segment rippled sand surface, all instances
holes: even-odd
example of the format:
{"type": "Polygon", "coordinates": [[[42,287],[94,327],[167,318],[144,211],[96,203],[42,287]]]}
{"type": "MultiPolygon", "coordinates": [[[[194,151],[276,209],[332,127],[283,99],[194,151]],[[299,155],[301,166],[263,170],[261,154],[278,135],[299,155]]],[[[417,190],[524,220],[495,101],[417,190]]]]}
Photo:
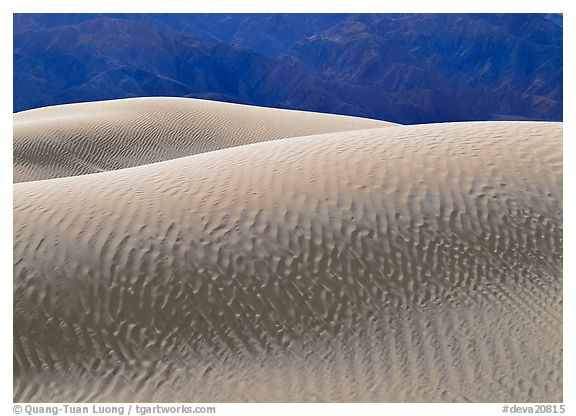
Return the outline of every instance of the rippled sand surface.
{"type": "Polygon", "coordinates": [[[147,97],[54,106],[21,112],[14,115],[14,163],[13,168],[14,182],[21,182],[94,173],[142,165],[245,144],[277,139],[331,132],[390,126],[395,124],[376,120],[317,113],[250,106],[203,100],[161,97],[147,97]]]}
{"type": "Polygon", "coordinates": [[[184,401],[188,402],[441,401],[555,402],[562,398],[562,123],[479,122],[373,128],[266,141],[162,161],[135,167],[93,174],[14,184],[14,401],[184,401]]]}

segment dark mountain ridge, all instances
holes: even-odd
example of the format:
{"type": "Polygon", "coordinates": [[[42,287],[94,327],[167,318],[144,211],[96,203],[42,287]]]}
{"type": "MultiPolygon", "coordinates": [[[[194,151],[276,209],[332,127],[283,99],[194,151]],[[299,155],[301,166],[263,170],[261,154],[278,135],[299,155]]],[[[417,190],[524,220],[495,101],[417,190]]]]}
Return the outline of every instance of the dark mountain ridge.
{"type": "Polygon", "coordinates": [[[500,119],[562,120],[562,17],[539,14],[444,14],[276,15],[262,14],[240,15],[179,15],[15,14],[14,19],[14,111],[55,104],[139,96],[178,96],[204,98],[258,105],[363,116],[405,123],[500,119]]]}

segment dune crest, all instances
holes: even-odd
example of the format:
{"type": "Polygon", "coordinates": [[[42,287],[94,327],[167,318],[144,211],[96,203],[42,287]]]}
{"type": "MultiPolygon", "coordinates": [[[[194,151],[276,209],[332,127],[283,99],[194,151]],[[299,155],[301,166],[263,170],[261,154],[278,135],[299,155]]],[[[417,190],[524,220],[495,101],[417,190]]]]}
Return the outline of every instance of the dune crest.
{"type": "Polygon", "coordinates": [[[562,400],[562,123],[480,122],[374,128],[255,143],[126,169],[14,185],[14,400],[19,401],[445,401],[549,402],[562,400]]]}
{"type": "Polygon", "coordinates": [[[158,97],[148,97],[55,106],[21,112],[14,115],[14,183],[79,175],[114,170],[168,160],[245,144],[277,139],[332,132],[391,126],[396,124],[376,120],[309,112],[258,107],[195,99],[158,97]]]}

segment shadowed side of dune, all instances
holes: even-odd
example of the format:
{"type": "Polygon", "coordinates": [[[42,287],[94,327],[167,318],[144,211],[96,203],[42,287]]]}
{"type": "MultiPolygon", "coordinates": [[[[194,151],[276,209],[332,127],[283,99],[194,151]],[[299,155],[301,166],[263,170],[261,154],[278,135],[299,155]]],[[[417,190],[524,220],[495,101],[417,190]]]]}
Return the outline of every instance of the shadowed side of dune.
{"type": "Polygon", "coordinates": [[[14,183],[94,173],[148,164],[230,147],[276,139],[332,132],[391,126],[396,124],[376,120],[309,112],[275,109],[193,99],[173,98],[139,98],[54,106],[14,114],[14,183]]]}
{"type": "Polygon", "coordinates": [[[558,123],[493,122],[379,128],[257,143],[124,170],[14,185],[14,399],[18,401],[554,401],[562,400],[562,126],[558,123]]]}

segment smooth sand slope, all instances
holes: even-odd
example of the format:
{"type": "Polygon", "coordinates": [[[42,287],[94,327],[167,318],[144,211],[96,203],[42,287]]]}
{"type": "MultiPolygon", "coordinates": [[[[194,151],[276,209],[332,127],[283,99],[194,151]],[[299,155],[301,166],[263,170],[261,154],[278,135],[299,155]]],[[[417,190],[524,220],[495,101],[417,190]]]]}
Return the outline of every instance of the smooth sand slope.
{"type": "Polygon", "coordinates": [[[376,120],[308,112],[257,107],[203,100],[179,98],[147,98],[141,98],[62,105],[26,111],[14,114],[14,183],[94,173],[142,165],[240,145],[276,139],[332,132],[391,126],[396,124],[376,120]]]}
{"type": "Polygon", "coordinates": [[[244,401],[446,401],[552,402],[562,400],[562,123],[510,122],[479,122],[378,128],[256,143],[128,169],[14,185],[14,399],[18,401],[175,401],[198,402],[244,401]]]}

